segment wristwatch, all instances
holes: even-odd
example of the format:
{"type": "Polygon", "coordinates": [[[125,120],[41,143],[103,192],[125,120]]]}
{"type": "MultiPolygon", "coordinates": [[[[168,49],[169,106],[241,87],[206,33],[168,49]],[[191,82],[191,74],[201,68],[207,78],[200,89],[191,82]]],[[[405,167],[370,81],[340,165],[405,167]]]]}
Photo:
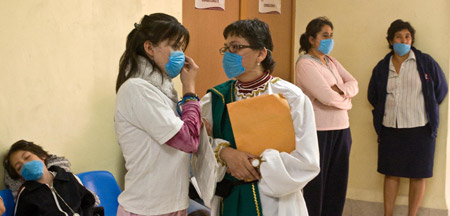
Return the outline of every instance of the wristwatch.
{"type": "Polygon", "coordinates": [[[260,166],[262,162],[264,162],[266,161],[261,158],[263,157],[257,157],[259,158],[255,158],[251,160],[251,163],[253,167],[259,169],[260,166]]]}
{"type": "Polygon", "coordinates": [[[251,162],[252,166],[256,168],[260,166],[260,160],[258,159],[253,159],[251,162]]]}

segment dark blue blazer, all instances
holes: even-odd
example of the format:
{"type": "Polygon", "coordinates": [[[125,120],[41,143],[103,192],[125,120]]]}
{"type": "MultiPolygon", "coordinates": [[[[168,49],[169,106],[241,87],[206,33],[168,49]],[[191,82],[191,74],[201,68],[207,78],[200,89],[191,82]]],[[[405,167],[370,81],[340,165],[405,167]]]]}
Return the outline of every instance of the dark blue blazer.
{"type": "MultiPolygon", "coordinates": [[[[411,48],[414,53],[416,58],[417,67],[422,83],[422,89],[424,97],[426,113],[430,130],[430,134],[433,138],[437,136],[437,130],[439,123],[439,105],[445,97],[448,91],[448,85],[444,73],[436,61],[429,55],[421,52],[414,47],[411,48]]],[[[368,99],[374,108],[372,109],[374,127],[379,137],[381,131],[383,118],[385,110],[385,106],[387,90],[386,91],[389,71],[390,58],[393,54],[392,50],[377,64],[373,70],[368,89],[368,99]]]]}

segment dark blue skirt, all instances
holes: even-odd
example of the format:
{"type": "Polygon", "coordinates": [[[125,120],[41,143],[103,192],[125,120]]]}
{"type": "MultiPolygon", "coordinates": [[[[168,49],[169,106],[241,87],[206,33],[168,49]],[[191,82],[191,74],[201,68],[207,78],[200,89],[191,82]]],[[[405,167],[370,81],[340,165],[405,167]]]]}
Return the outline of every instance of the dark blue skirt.
{"type": "Polygon", "coordinates": [[[427,178],[432,177],[433,173],[434,156],[435,148],[435,138],[431,136],[429,124],[425,126],[413,128],[393,128],[383,127],[380,134],[378,153],[378,172],[386,175],[409,178],[427,178]]]}

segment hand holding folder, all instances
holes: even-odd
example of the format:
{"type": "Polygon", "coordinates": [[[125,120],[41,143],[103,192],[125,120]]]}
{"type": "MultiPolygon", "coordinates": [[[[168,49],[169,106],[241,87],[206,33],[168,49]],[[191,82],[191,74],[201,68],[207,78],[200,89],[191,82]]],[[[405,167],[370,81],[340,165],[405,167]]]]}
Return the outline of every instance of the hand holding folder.
{"type": "Polygon", "coordinates": [[[280,94],[274,94],[270,95],[263,95],[227,104],[228,111],[236,144],[238,150],[250,153],[259,156],[267,149],[274,149],[283,152],[291,153],[295,148],[295,132],[289,106],[285,98],[280,94]]]}

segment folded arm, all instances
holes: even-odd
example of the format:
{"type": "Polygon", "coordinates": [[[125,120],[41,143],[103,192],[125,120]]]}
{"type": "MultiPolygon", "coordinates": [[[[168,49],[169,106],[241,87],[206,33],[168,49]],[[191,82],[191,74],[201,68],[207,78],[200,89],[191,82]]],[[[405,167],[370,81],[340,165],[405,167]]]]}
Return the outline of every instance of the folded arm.
{"type": "Polygon", "coordinates": [[[307,94],[312,97],[311,100],[317,99],[322,104],[340,109],[349,110],[352,106],[350,98],[344,97],[337,92],[333,90],[329,83],[325,79],[320,72],[316,65],[310,62],[299,60],[296,66],[296,85],[301,87],[303,91],[307,94]]]}
{"type": "Polygon", "coordinates": [[[331,61],[336,67],[337,70],[343,81],[343,83],[340,83],[336,84],[339,89],[343,92],[344,97],[349,98],[351,98],[357,95],[359,91],[358,84],[357,80],[335,59],[331,57],[330,56],[331,61]]]}

